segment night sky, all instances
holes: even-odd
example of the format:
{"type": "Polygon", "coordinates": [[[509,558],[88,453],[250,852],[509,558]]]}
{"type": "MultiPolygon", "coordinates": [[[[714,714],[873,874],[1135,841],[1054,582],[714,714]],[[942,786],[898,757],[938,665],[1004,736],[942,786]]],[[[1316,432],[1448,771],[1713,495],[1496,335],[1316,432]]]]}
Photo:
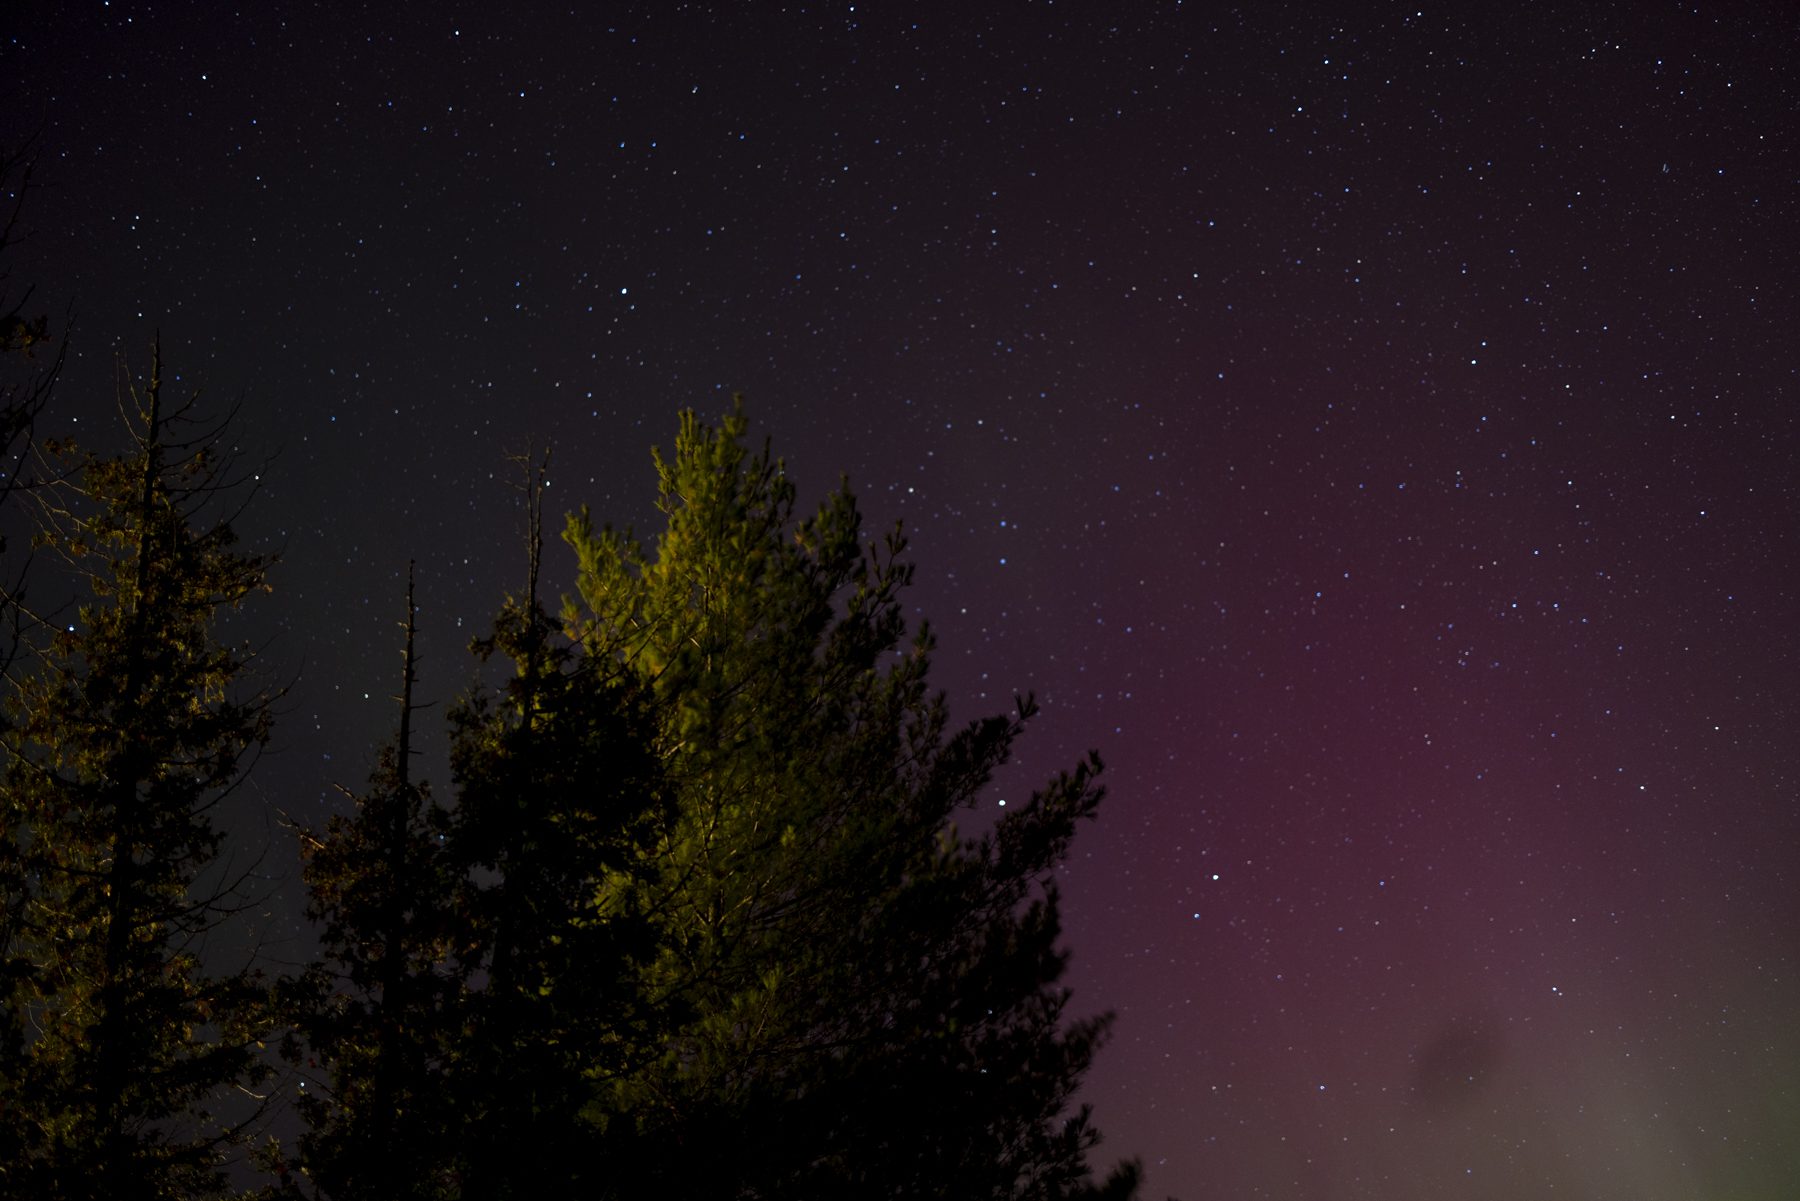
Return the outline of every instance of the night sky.
{"type": "MultiPolygon", "coordinates": [[[[506,453],[553,446],[550,505],[654,530],[652,444],[671,444],[680,408],[719,414],[739,390],[811,504],[847,472],[874,533],[903,521],[954,712],[974,717],[1034,688],[1045,710],[986,806],[1023,794],[1092,745],[1108,760],[1109,798],[1061,877],[1076,1010],[1117,1010],[1115,1034],[1084,1089],[1113,1156],[1142,1155],[1151,1196],[1289,1201],[1564,1198],[1669,1201],[1800,1197],[1800,439],[1800,17],[1789,3],[1507,6],[1092,3],[621,5],[86,3],[5,7],[0,140],[41,132],[28,242],[12,266],[54,316],[74,304],[69,363],[46,430],[116,445],[111,376],[118,351],[142,369],[158,329],[170,369],[241,409],[242,444],[267,469],[241,533],[284,552],[272,595],[232,624],[293,687],[248,803],[317,822],[362,781],[393,721],[406,560],[418,559],[426,696],[446,702],[476,670],[462,648],[524,577],[523,510],[506,453]]],[[[302,946],[296,887],[278,878],[270,945],[302,946]]],[[[546,556],[555,590],[573,582],[559,543],[546,556]]]]}

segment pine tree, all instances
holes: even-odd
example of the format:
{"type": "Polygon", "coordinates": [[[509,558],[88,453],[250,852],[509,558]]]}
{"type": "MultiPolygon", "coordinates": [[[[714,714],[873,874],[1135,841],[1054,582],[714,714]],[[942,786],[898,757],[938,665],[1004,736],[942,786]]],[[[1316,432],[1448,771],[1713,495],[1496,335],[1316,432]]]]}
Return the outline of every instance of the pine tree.
{"type": "Polygon", "coordinates": [[[164,410],[161,355],[153,351],[147,384],[121,386],[133,424],[131,453],[109,460],[57,447],[66,475],[32,494],[45,517],[40,542],[73,569],[92,598],[58,628],[11,698],[4,790],[6,880],[15,893],[8,957],[31,967],[9,998],[22,1028],[4,1098],[0,1193],[41,1198],[190,1198],[222,1193],[222,1158],[244,1127],[221,1116],[227,1092],[258,1080],[257,1025],[264,990],[249,966],[208,963],[206,939],[245,902],[219,858],[222,838],[213,816],[270,732],[269,697],[244,685],[248,653],[219,643],[217,618],[264,587],[265,559],[237,551],[229,522],[216,515],[233,482],[217,428],[197,426],[193,400],[164,410]]]}
{"type": "Polygon", "coordinates": [[[930,630],[905,641],[903,540],[865,547],[855,501],[842,489],[802,521],[779,463],[742,447],[745,420],[735,411],[718,431],[685,417],[673,459],[658,459],[667,526],[654,554],[577,514],[564,535],[577,551],[581,600],[566,603],[561,634],[538,601],[542,473],[527,487],[528,583],[474,650],[511,664],[502,684],[475,686],[450,715],[456,804],[433,824],[374,802],[395,792],[391,756],[355,816],[334,827],[308,869],[339,898],[322,907],[329,963],[349,982],[330,1095],[310,1108],[313,1179],[326,1197],[559,1195],[825,1198],[858,1195],[1044,1198],[1135,1195],[1134,1164],[1096,1180],[1087,1160],[1098,1138],[1071,1098],[1106,1028],[1104,1019],[1069,1020],[1052,872],[1101,796],[1092,756],[973,839],[958,836],[952,822],[977,801],[1033,713],[1031,702],[952,732],[944,698],[929,689],[930,630]],[[400,1059],[403,1085],[380,1085],[384,1029],[431,1048],[400,1059]],[[382,1174],[371,1158],[385,1140],[418,1187],[382,1174]],[[429,995],[431,1006],[378,1017],[388,997],[429,995]],[[393,924],[395,890],[413,899],[413,925],[393,924]],[[395,944],[421,951],[385,983],[395,944]],[[404,1097],[408,1126],[376,1096],[404,1097]],[[422,880],[406,864],[433,864],[422,880]]]}
{"type": "MultiPolygon", "coordinates": [[[[6,505],[20,479],[20,466],[29,448],[33,426],[51,398],[66,352],[66,342],[52,355],[41,353],[49,337],[47,316],[30,312],[34,289],[15,285],[11,269],[13,251],[23,237],[21,222],[37,156],[29,144],[25,148],[0,150],[0,194],[12,200],[0,217],[0,676],[8,674],[22,646],[24,571],[7,540],[6,505]]],[[[16,804],[10,794],[0,798],[0,1164],[16,1158],[21,1148],[5,1115],[15,1109],[25,1063],[27,1001],[35,973],[22,943],[30,878],[24,865],[26,847],[16,804]]],[[[11,716],[0,708],[0,740],[11,739],[11,716]]]]}
{"type": "Polygon", "coordinates": [[[876,547],[862,545],[862,519],[846,487],[796,522],[793,487],[767,450],[749,455],[741,408],[714,430],[686,414],[672,460],[656,456],[667,526],[651,556],[629,537],[574,515],[564,536],[578,553],[580,602],[565,606],[565,623],[591,662],[625,671],[655,697],[655,752],[676,806],[651,852],[655,873],[646,895],[657,950],[636,978],[657,1042],[618,1072],[596,1073],[600,1094],[589,1115],[607,1133],[609,1195],[825,1197],[851,1195],[1025,1197],[1134,1194],[1137,1169],[1125,1164],[1096,1186],[1086,1160],[1097,1138],[1082,1112],[1065,1112],[1103,1033],[1105,1020],[1066,1021],[1053,868],[1100,799],[1096,757],[1059,777],[980,838],[959,838],[951,822],[976,802],[1033,711],[1031,703],[950,734],[945,701],[926,684],[933,636],[922,627],[905,649],[901,594],[911,578],[898,532],[876,547]]]}
{"type": "Polygon", "coordinates": [[[450,817],[412,773],[416,672],[416,608],[409,570],[397,737],[381,753],[367,788],[350,814],[334,816],[321,833],[302,833],[308,917],[320,925],[321,959],[292,984],[289,1006],[298,1036],[288,1044],[289,1058],[313,1064],[298,1106],[308,1125],[294,1163],[326,1197],[400,1200],[453,1195],[444,1165],[451,1159],[451,1118],[443,1091],[446,1061],[455,1051],[462,976],[451,953],[457,880],[444,846],[450,817]]]}
{"type": "Polygon", "coordinates": [[[499,688],[476,687],[452,711],[452,768],[457,794],[451,850],[463,867],[472,964],[482,978],[468,996],[467,1044],[451,1083],[463,1124],[458,1143],[465,1197],[521,1196],[540,1180],[569,1192],[598,1189],[594,1125],[585,1118],[597,1077],[616,1075],[646,1040],[630,966],[645,954],[646,924],[640,912],[645,844],[659,821],[661,800],[641,700],[615,665],[583,656],[562,635],[538,599],[544,466],[526,467],[528,575],[523,596],[506,600],[490,636],[473,644],[479,658],[505,657],[513,672],[499,688]]]}
{"type": "Polygon", "coordinates": [[[594,1092],[593,1078],[646,1044],[631,973],[648,925],[636,912],[646,831],[657,822],[658,795],[641,710],[615,668],[606,679],[568,643],[538,600],[543,478],[539,466],[526,483],[528,564],[524,595],[505,600],[490,635],[472,644],[477,658],[509,662],[511,673],[498,686],[476,684],[450,711],[454,807],[438,809],[408,777],[412,675],[410,602],[399,746],[387,752],[353,814],[338,817],[308,845],[306,868],[313,918],[323,924],[322,961],[307,972],[298,991],[296,1051],[329,1079],[300,1103],[308,1125],[297,1162],[322,1196],[334,1199],[515,1196],[540,1180],[566,1191],[592,1186],[598,1129],[584,1116],[594,1092]]]}

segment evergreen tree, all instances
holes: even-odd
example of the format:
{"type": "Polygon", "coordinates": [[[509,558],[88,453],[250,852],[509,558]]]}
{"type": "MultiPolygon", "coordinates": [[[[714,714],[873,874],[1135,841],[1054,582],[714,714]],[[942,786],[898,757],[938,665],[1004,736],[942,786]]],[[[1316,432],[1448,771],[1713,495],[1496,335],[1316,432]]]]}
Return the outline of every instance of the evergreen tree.
{"type": "Polygon", "coordinates": [[[1134,1164],[1096,1180],[1087,1160],[1098,1137],[1071,1098],[1104,1033],[1104,1019],[1069,1020],[1052,872],[1101,797],[1092,756],[973,839],[951,824],[977,801],[1032,713],[1032,705],[952,731],[944,698],[929,689],[930,630],[907,640],[901,597],[912,576],[898,535],[865,547],[855,501],[842,489],[802,521],[779,463],[743,449],[744,418],[736,411],[715,431],[686,416],[672,460],[657,459],[667,526],[653,554],[580,514],[570,520],[581,600],[567,602],[560,634],[538,601],[542,473],[527,487],[528,583],[474,649],[511,665],[502,684],[476,686],[451,712],[454,808],[432,819],[411,787],[390,754],[355,816],[334,824],[308,864],[332,977],[346,982],[312,1034],[333,1088],[313,1104],[303,1158],[324,1196],[835,1197],[857,1195],[1047,1198],[1135,1195],[1134,1164]]]}
{"type": "Polygon", "coordinates": [[[841,488],[810,518],[794,520],[794,489],[768,451],[747,453],[741,409],[713,430],[686,414],[672,459],[656,458],[667,525],[651,556],[629,537],[575,515],[564,535],[578,553],[580,602],[565,606],[565,623],[591,663],[614,665],[655,697],[655,752],[675,803],[672,818],[658,828],[645,904],[656,947],[636,978],[656,1043],[596,1076],[600,1092],[588,1115],[606,1134],[608,1195],[828,1197],[850,1195],[1026,1197],[1133,1194],[1137,1169],[1127,1164],[1096,1186],[1086,1160],[1097,1137],[1082,1114],[1064,1112],[1103,1032],[1104,1020],[1066,1021],[1053,868],[1100,797],[1094,757],[1061,776],[979,838],[959,838],[951,821],[976,802],[1033,708],[949,732],[945,701],[926,685],[932,635],[922,627],[905,649],[901,594],[910,579],[899,534],[865,549],[855,500],[841,488]]]}
{"type": "MultiPolygon", "coordinates": [[[[0,195],[8,199],[0,220],[0,675],[9,674],[22,643],[24,570],[9,551],[6,503],[18,484],[33,425],[51,397],[64,357],[63,345],[51,356],[41,351],[48,338],[47,316],[30,312],[32,288],[15,286],[11,269],[13,251],[22,238],[21,222],[36,155],[29,145],[20,150],[0,150],[0,195]]],[[[16,1094],[25,1064],[27,998],[35,974],[22,942],[30,879],[24,866],[25,849],[16,806],[9,796],[0,798],[0,1164],[16,1156],[19,1149],[4,1115],[17,1106],[16,1094]]],[[[10,715],[0,708],[0,739],[10,738],[10,715]]]]}
{"type": "MultiPolygon", "coordinates": [[[[0,520],[8,516],[3,509],[17,482],[31,430],[56,381],[62,353],[46,362],[35,351],[47,333],[47,319],[27,314],[32,290],[14,288],[10,257],[20,238],[20,219],[31,182],[32,154],[0,148],[0,195],[10,198],[0,219],[0,372],[0,495],[0,520]]],[[[25,1007],[34,974],[20,940],[30,879],[23,867],[23,834],[10,793],[0,799],[0,1164],[17,1156],[13,1127],[3,1117],[17,1106],[25,1059],[25,1007]]],[[[20,647],[22,571],[13,565],[4,524],[0,524],[0,673],[9,672],[20,647]]],[[[10,716],[0,710],[0,739],[9,736],[10,716]]]]}
{"type": "Polygon", "coordinates": [[[367,1198],[515,1196],[531,1182],[552,1181],[563,1191],[589,1187],[597,1162],[594,1125],[582,1116],[593,1094],[592,1077],[645,1042],[629,972],[641,949],[645,921],[634,913],[647,830],[656,820],[657,790],[640,708],[616,668],[605,679],[568,643],[538,601],[542,487],[541,467],[527,482],[528,570],[524,595],[505,600],[490,635],[472,644],[477,658],[507,660],[511,673],[498,686],[476,685],[451,710],[451,762],[456,801],[449,811],[428,804],[406,775],[411,712],[411,621],[399,747],[385,754],[369,791],[309,845],[306,868],[314,919],[323,923],[323,961],[306,974],[297,1019],[306,1052],[330,1081],[300,1103],[309,1126],[297,1161],[321,1194],[338,1201],[367,1198]]]}
{"type": "Polygon", "coordinates": [[[409,571],[398,731],[395,742],[382,750],[366,792],[356,798],[352,814],[335,816],[320,834],[303,833],[303,876],[308,889],[308,917],[320,925],[321,959],[292,984],[290,1010],[298,1037],[288,1045],[289,1059],[309,1059],[312,1086],[302,1092],[298,1108],[308,1124],[294,1163],[324,1195],[336,1198],[404,1199],[453,1195],[445,1164],[451,1160],[450,1116],[443,1090],[446,1059],[455,1053],[461,978],[451,955],[456,880],[444,846],[450,818],[431,798],[428,784],[412,779],[416,613],[409,571]]]}
{"type": "Polygon", "coordinates": [[[593,1093],[592,1077],[617,1074],[646,1042],[641,1000],[634,990],[631,966],[645,955],[647,925],[641,914],[644,849],[659,822],[661,801],[641,697],[614,664],[582,655],[565,640],[538,600],[543,466],[530,470],[526,487],[528,565],[525,595],[505,602],[491,635],[473,644],[479,658],[505,657],[511,676],[498,689],[477,687],[453,709],[451,758],[457,793],[452,849],[463,870],[471,965],[482,977],[469,995],[468,1044],[452,1083],[463,1125],[458,1141],[465,1197],[523,1196],[538,1181],[554,1181],[562,1191],[598,1190],[594,1125],[583,1118],[593,1093]]]}
{"type": "Polygon", "coordinates": [[[256,1082],[260,979],[246,966],[218,974],[204,956],[206,938],[244,902],[219,861],[221,837],[212,815],[269,734],[269,699],[242,686],[247,654],[219,643],[216,618],[263,587],[266,560],[237,551],[229,522],[215,516],[232,483],[215,428],[196,426],[192,401],[164,410],[160,354],[154,351],[145,387],[121,386],[133,424],[131,453],[107,460],[62,445],[60,482],[33,492],[45,518],[40,541],[76,571],[92,598],[57,629],[11,697],[3,798],[10,962],[30,965],[6,999],[17,1024],[0,1115],[0,1193],[41,1198],[192,1198],[224,1192],[222,1161],[243,1126],[220,1117],[226,1091],[256,1082]]]}

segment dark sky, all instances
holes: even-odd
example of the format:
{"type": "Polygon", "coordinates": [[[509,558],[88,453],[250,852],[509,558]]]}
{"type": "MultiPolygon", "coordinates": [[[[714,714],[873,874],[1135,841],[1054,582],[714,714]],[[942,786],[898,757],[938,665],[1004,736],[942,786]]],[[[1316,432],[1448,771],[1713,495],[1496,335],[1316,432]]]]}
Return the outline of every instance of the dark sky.
{"type": "Polygon", "coordinates": [[[904,521],[955,712],[973,717],[1033,688],[1046,709],[992,803],[1099,747],[1112,789],[1062,879],[1077,1010],[1116,1009],[1116,1034],[1085,1089],[1112,1153],[1144,1156],[1152,1195],[1280,1201],[1800,1197],[1800,391],[1800,18],[1789,4],[1346,5],[990,2],[749,5],[181,4],[91,3],[6,7],[0,138],[42,127],[32,241],[14,271],[79,314],[54,427],[110,438],[111,368],[160,330],[171,369],[241,402],[245,446],[275,457],[242,532],[286,557],[248,631],[276,630],[275,669],[300,675],[254,797],[313,821],[363,776],[391,723],[404,566],[419,560],[427,694],[449,698],[474,670],[462,649],[525,569],[509,451],[553,445],[552,503],[651,528],[651,443],[670,443],[681,407],[719,413],[740,390],[811,503],[847,471],[874,530],[904,521]]]}

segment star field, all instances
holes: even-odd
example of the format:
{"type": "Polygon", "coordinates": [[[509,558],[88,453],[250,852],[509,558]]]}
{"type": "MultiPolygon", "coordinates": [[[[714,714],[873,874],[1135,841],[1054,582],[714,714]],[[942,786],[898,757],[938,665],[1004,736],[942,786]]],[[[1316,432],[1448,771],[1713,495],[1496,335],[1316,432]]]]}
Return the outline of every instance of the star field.
{"type": "MultiPolygon", "coordinates": [[[[1800,1190],[1800,743],[1792,683],[1800,663],[1800,415],[1794,332],[1800,328],[1800,30],[1780,4],[1530,7],[1024,3],[563,6],[148,5],[114,0],[0,19],[6,144],[37,134],[39,162],[15,275],[76,316],[52,431],[109,438],[115,352],[142,366],[154,330],[172,367],[240,408],[244,447],[268,464],[241,533],[284,556],[262,608],[237,619],[294,687],[248,807],[316,820],[363,778],[392,721],[406,561],[418,559],[424,692],[447,700],[475,671],[463,648],[525,571],[512,451],[553,447],[550,505],[652,528],[651,443],[669,444],[681,407],[718,413],[738,390],[809,499],[847,473],[874,531],[903,521],[954,712],[973,717],[1033,688],[1044,706],[994,805],[1099,747],[1111,792],[1061,874],[1075,1009],[1119,1014],[1086,1092],[1110,1155],[1142,1155],[1150,1194],[1236,1200],[1792,1197],[1800,1190]]],[[[271,942],[302,938],[296,890],[277,880],[271,942]]],[[[573,576],[553,546],[552,586],[573,576]]]]}

